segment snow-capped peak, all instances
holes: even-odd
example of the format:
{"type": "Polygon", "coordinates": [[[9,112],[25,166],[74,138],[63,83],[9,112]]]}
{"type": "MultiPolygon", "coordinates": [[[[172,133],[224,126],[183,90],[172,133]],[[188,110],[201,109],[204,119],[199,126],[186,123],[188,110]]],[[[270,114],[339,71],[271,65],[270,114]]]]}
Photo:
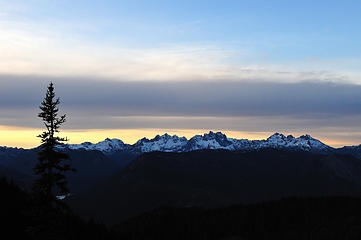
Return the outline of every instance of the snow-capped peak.
{"type": "Polygon", "coordinates": [[[122,141],[118,139],[110,139],[108,138],[103,141],[93,144],[89,142],[85,142],[81,144],[73,144],[63,145],[62,148],[66,147],[72,149],[98,150],[108,154],[118,151],[124,151],[147,152],[154,151],[177,152],[183,152],[204,149],[217,149],[240,150],[249,150],[265,148],[277,148],[310,151],[318,151],[331,150],[332,148],[313,138],[309,135],[303,135],[297,138],[291,135],[286,136],[280,133],[276,133],[272,135],[265,140],[259,140],[237,139],[229,138],[224,134],[220,132],[213,132],[211,131],[202,135],[196,135],[188,140],[184,137],[172,136],[166,133],[162,135],[156,135],[153,139],[143,138],[139,140],[133,145],[126,144],[122,141]]]}
{"type": "Polygon", "coordinates": [[[62,146],[69,148],[70,149],[77,149],[92,150],[96,150],[101,151],[107,153],[115,152],[116,151],[125,149],[126,145],[124,142],[118,139],[111,139],[107,138],[103,141],[99,142],[95,144],[89,143],[91,142],[86,142],[79,144],[67,144],[62,146]]]}
{"type": "Polygon", "coordinates": [[[330,148],[330,147],[324,144],[318,140],[313,138],[309,135],[308,134],[300,136],[301,137],[296,138],[291,135],[285,136],[284,135],[279,133],[276,133],[271,136],[265,141],[265,145],[269,145],[266,147],[270,147],[277,148],[275,147],[284,148],[294,148],[302,150],[314,150],[330,148]]]}
{"type": "Polygon", "coordinates": [[[286,136],[282,134],[278,133],[276,133],[272,135],[271,136],[265,140],[271,144],[278,144],[276,145],[286,143],[288,140],[286,136]]]}
{"type": "Polygon", "coordinates": [[[137,151],[143,152],[158,151],[173,152],[177,152],[181,151],[184,146],[186,145],[187,141],[188,140],[184,137],[179,137],[176,135],[171,136],[167,133],[163,135],[158,135],[152,139],[150,139],[144,138],[138,141],[133,145],[137,151]]]}
{"type": "Polygon", "coordinates": [[[232,142],[228,140],[227,136],[224,134],[220,132],[215,133],[211,131],[207,134],[207,133],[203,135],[196,135],[189,140],[185,148],[185,151],[197,150],[202,149],[232,149],[232,142]]]}

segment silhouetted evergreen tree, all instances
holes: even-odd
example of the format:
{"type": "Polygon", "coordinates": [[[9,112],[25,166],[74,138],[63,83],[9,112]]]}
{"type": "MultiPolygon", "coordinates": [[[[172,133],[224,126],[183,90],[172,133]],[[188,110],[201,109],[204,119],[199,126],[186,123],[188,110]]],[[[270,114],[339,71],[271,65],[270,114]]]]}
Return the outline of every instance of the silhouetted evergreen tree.
{"type": "Polygon", "coordinates": [[[39,137],[41,138],[41,149],[38,155],[38,161],[34,168],[34,173],[41,176],[34,182],[34,191],[39,200],[47,204],[58,203],[56,196],[59,195],[65,195],[69,193],[65,172],[75,170],[64,160],[69,160],[69,156],[65,153],[57,150],[55,147],[68,139],[54,135],[59,132],[60,127],[66,120],[66,115],[58,116],[58,105],[60,102],[59,98],[55,98],[55,95],[53,83],[50,83],[47,89],[46,95],[40,107],[41,111],[38,115],[44,122],[46,129],[39,137]]]}
{"type": "Polygon", "coordinates": [[[0,221],[1,239],[15,239],[38,240],[76,240],[80,239],[93,240],[111,240],[115,239],[112,232],[108,231],[105,225],[98,222],[90,221],[85,221],[70,211],[62,211],[63,209],[42,205],[38,202],[29,194],[13,183],[0,176],[0,210],[1,216],[0,221]]]}

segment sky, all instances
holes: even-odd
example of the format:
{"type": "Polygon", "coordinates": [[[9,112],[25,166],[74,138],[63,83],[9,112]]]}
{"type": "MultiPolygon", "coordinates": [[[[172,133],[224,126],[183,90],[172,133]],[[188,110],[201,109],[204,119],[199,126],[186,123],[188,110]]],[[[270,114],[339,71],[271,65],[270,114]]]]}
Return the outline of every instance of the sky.
{"type": "Polygon", "coordinates": [[[189,137],[212,130],[225,132],[229,137],[256,139],[263,139],[276,132],[298,136],[307,133],[334,147],[361,144],[361,1],[290,1],[228,1],[195,0],[191,1],[131,1],[5,0],[0,0],[0,145],[27,148],[40,145],[37,135],[45,128],[36,113],[50,81],[54,82],[57,96],[61,98],[60,112],[67,113],[68,119],[62,130],[62,134],[68,136],[72,144],[86,141],[97,142],[107,137],[120,139],[128,143],[134,143],[137,139],[166,133],[189,137]]]}

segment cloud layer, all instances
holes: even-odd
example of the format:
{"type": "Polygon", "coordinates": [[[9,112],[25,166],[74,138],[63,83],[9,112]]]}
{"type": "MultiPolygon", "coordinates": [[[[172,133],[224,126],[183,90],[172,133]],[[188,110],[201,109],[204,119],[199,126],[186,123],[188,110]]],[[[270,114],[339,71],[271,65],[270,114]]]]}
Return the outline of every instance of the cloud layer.
{"type": "Polygon", "coordinates": [[[253,82],[224,80],[216,81],[194,81],[172,82],[147,81],[143,82],[120,81],[116,82],[99,79],[66,78],[0,75],[0,81],[2,86],[0,90],[0,107],[5,108],[18,108],[35,106],[40,102],[47,85],[51,81],[55,82],[58,95],[62,97],[65,108],[73,109],[83,109],[87,111],[106,112],[113,116],[145,115],[164,116],[278,116],[284,115],[305,116],[315,116],[326,117],[352,115],[361,113],[361,86],[352,84],[328,83],[317,82],[285,83],[254,81],[253,82]]]}
{"type": "Polygon", "coordinates": [[[237,131],[262,132],[300,132],[317,133],[322,136],[333,136],[338,139],[361,140],[361,85],[313,82],[293,83],[261,82],[246,82],[225,80],[221,81],[149,82],[109,81],[101,79],[53,78],[1,75],[0,80],[2,86],[0,90],[0,125],[41,128],[41,123],[37,117],[38,107],[44,95],[49,80],[54,81],[57,95],[61,97],[62,103],[60,109],[70,117],[65,129],[139,129],[143,128],[154,129],[219,129],[237,131]]]}

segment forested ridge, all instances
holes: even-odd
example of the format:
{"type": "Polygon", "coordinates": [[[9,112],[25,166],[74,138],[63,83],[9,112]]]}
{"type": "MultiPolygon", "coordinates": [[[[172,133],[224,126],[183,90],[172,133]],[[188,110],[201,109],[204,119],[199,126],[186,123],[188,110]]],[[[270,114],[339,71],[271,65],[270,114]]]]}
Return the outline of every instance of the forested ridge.
{"type": "Polygon", "coordinates": [[[140,215],[115,225],[109,226],[91,220],[85,221],[70,211],[66,212],[58,209],[41,206],[35,202],[30,194],[24,191],[14,184],[2,178],[0,180],[2,221],[1,226],[3,236],[9,236],[13,239],[125,239],[133,240],[151,239],[208,239],[296,239],[361,239],[361,197],[324,197],[302,198],[288,198],[280,200],[247,205],[238,204],[223,208],[209,209],[194,207],[187,208],[167,207],[162,207],[140,215]]]}

